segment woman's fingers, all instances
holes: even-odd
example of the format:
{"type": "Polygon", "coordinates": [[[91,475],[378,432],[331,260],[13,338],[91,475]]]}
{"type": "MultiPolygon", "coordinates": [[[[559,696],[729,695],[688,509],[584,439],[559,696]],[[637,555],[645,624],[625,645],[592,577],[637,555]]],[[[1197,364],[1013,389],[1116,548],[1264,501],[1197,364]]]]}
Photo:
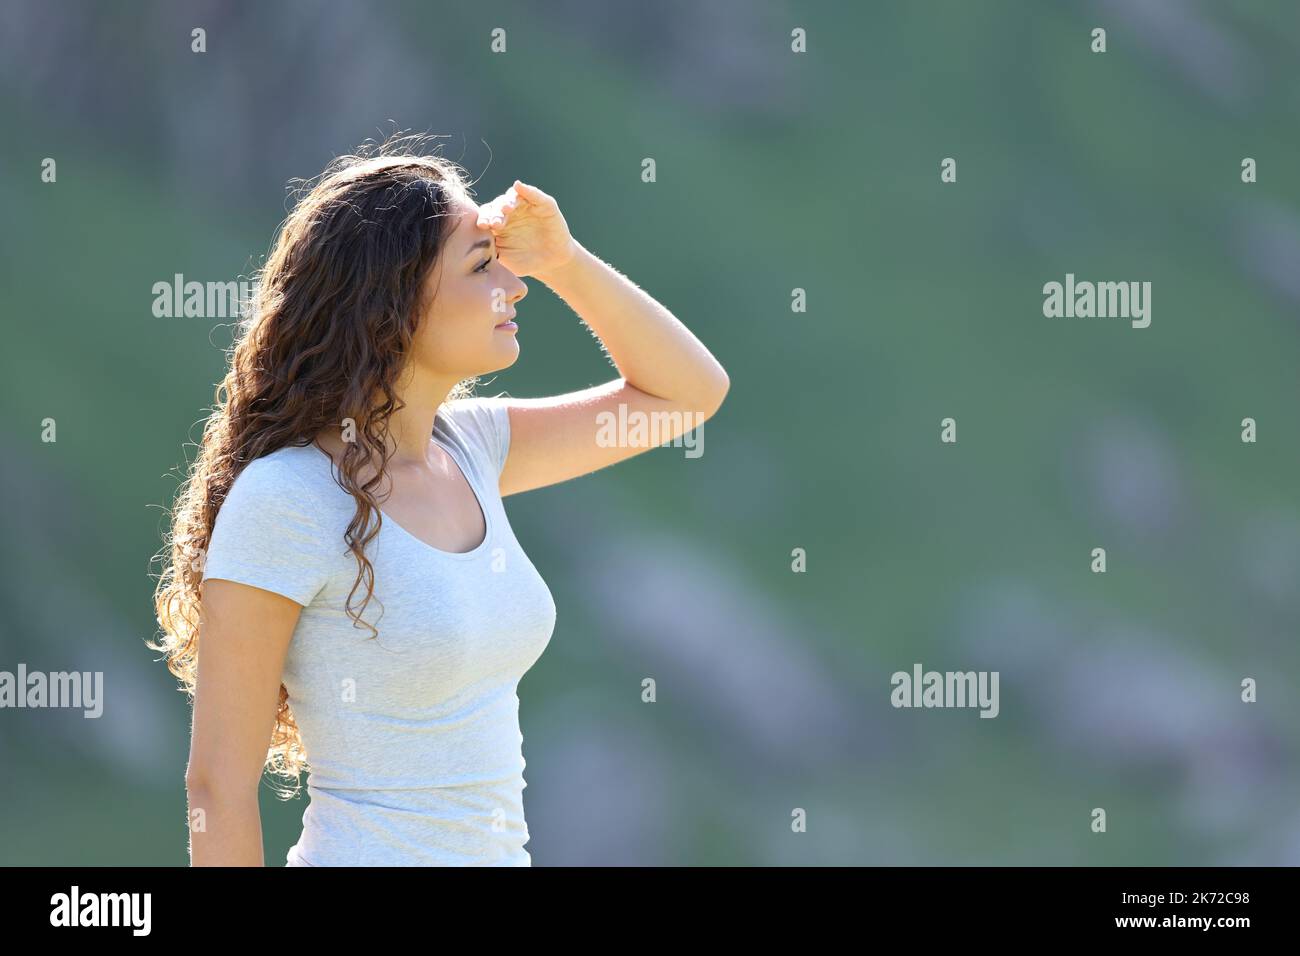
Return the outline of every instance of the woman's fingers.
{"type": "Polygon", "coordinates": [[[478,220],[480,224],[501,226],[505,224],[511,213],[517,209],[522,201],[520,196],[513,188],[480,207],[478,220]]]}
{"type": "Polygon", "coordinates": [[[512,189],[525,200],[534,204],[541,215],[548,215],[559,207],[556,201],[548,194],[534,186],[515,180],[512,189]]]}
{"type": "Polygon", "coordinates": [[[537,188],[516,179],[512,187],[512,190],[531,201],[544,201],[551,198],[537,188]]]}
{"type": "Polygon", "coordinates": [[[494,233],[506,227],[514,214],[524,212],[544,218],[554,215],[558,208],[554,199],[541,190],[516,179],[513,185],[504,193],[480,207],[478,219],[478,225],[491,229],[494,233]]]}
{"type": "Polygon", "coordinates": [[[486,208],[481,210],[478,221],[480,225],[492,228],[499,228],[505,224],[506,213],[499,208],[486,208]]]}

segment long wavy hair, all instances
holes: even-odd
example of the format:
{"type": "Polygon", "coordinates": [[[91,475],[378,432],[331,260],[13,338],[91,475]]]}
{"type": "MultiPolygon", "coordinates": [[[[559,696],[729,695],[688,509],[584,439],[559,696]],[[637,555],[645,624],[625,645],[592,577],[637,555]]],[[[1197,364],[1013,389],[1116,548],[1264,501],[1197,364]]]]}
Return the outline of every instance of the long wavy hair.
{"type": "MultiPolygon", "coordinates": [[[[462,167],[440,156],[420,154],[425,137],[401,136],[335,159],[315,180],[300,180],[299,199],[278,232],[264,266],[254,278],[255,291],[229,351],[229,369],[217,390],[195,461],[179,489],[160,557],[165,562],[153,597],[162,640],[147,646],[165,653],[167,665],[192,700],[196,685],[203,562],[219,507],[240,472],[248,463],[285,446],[307,446],[324,428],[353,421],[357,440],[348,443],[335,480],[356,499],[356,511],[343,536],[359,567],[345,608],[357,627],[365,608],[374,594],[374,571],[364,549],[377,533],[382,520],[373,490],[383,482],[384,468],[363,484],[358,479],[365,462],[388,462],[388,418],[402,406],[394,388],[426,303],[421,290],[452,229],[451,206],[472,196],[472,184],[462,167]],[[353,599],[364,583],[366,597],[354,612],[353,599]]],[[[296,785],[277,789],[282,797],[293,796],[301,771],[310,765],[282,683],[276,721],[264,769],[296,785]]],[[[447,400],[472,395],[475,378],[457,383],[447,400]]]]}

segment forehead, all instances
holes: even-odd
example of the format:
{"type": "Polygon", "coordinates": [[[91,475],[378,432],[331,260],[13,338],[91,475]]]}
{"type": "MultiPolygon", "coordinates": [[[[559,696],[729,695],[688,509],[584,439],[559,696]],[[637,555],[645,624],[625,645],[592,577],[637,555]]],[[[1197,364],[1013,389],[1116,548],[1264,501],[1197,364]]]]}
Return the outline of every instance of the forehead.
{"type": "Polygon", "coordinates": [[[477,221],[479,210],[478,204],[467,198],[462,198],[453,203],[448,212],[454,223],[454,228],[450,234],[451,241],[463,249],[489,233],[489,230],[477,226],[477,221]]]}

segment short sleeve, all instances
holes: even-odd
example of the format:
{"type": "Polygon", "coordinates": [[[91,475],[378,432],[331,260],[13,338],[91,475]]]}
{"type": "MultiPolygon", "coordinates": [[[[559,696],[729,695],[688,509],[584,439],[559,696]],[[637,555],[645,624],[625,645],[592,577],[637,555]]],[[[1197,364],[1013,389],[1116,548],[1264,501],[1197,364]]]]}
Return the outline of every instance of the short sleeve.
{"type": "Polygon", "coordinates": [[[306,607],[325,584],[328,574],[329,541],[317,516],[321,513],[303,481],[284,462],[262,458],[249,463],[237,476],[219,509],[204,560],[203,580],[218,578],[247,584],[283,595],[306,607]]]}
{"type": "Polygon", "coordinates": [[[510,444],[510,424],[507,406],[508,398],[475,397],[459,399],[449,403],[449,413],[455,424],[468,433],[470,438],[478,443],[484,455],[499,477],[504,467],[510,444]]]}

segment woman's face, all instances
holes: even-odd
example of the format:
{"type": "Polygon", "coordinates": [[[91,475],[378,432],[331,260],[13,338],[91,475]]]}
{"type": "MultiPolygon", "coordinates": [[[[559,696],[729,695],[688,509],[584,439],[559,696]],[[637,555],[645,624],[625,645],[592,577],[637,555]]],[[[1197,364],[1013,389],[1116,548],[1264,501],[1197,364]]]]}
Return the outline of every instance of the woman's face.
{"type": "Polygon", "coordinates": [[[466,197],[453,206],[450,215],[455,227],[444,243],[441,254],[425,281],[425,301],[429,303],[418,327],[412,347],[414,364],[432,375],[457,381],[506,368],[517,360],[520,349],[514,329],[498,327],[515,317],[515,304],[527,294],[528,286],[497,259],[495,240],[489,228],[477,226],[478,205],[466,197]]]}

